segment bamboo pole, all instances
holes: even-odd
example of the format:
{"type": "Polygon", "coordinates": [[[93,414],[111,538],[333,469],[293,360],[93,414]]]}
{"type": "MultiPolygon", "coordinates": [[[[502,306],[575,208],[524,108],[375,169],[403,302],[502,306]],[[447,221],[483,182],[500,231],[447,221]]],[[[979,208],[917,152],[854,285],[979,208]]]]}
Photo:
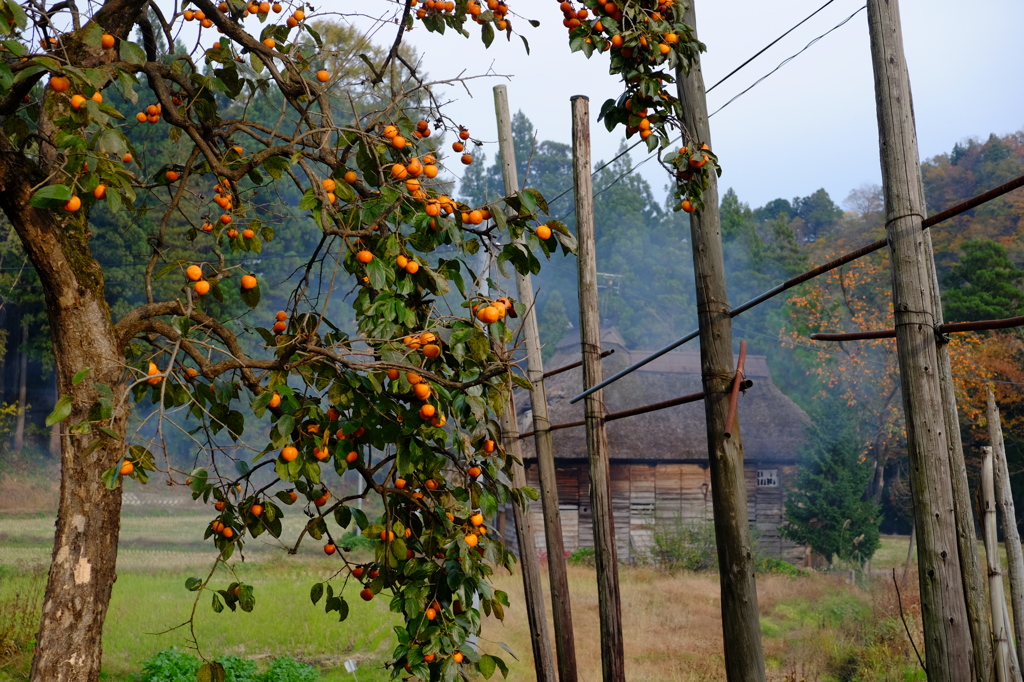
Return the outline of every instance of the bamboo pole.
{"type": "Polygon", "coordinates": [[[939,360],[934,337],[935,313],[929,263],[933,257],[921,235],[924,207],[918,186],[919,158],[912,108],[909,77],[903,47],[898,0],[868,0],[869,31],[874,72],[887,231],[891,255],[898,356],[905,415],[918,546],[918,563],[928,678],[933,682],[957,682],[976,679],[974,651],[960,562],[953,488],[941,385],[936,370],[939,360]]]}
{"type": "MultiPolygon", "coordinates": [[[[557,480],[544,379],[544,369],[534,299],[531,274],[521,274],[516,270],[517,300],[527,309],[520,325],[526,346],[527,376],[533,387],[531,398],[534,429],[534,438],[540,484],[546,544],[559,680],[563,682],[577,682],[577,670],[569,591],[557,487],[557,480]]],[[[505,193],[508,197],[519,190],[515,155],[506,85],[494,86],[499,147],[505,193]]]]}
{"type": "Polygon", "coordinates": [[[1024,648],[1024,554],[1017,525],[1002,430],[1000,413],[991,387],[987,391],[987,419],[990,442],[993,449],[997,501],[1002,515],[1004,543],[1006,549],[1015,640],[1015,652],[1019,670],[1024,671],[1024,661],[1022,661],[1022,648],[1024,648]]]}
{"type": "MultiPolygon", "coordinates": [[[[605,410],[602,392],[595,392],[585,399],[585,416],[591,488],[590,492],[593,520],[598,589],[603,677],[604,682],[624,682],[625,678],[616,549],[613,519],[608,445],[604,422],[605,410]]],[[[574,186],[577,224],[580,331],[585,389],[602,381],[601,348],[596,259],[596,240],[594,227],[590,145],[589,100],[583,96],[573,96],[571,100],[574,186]]]]}
{"type": "MultiPolygon", "coordinates": [[[[726,671],[729,682],[763,682],[766,678],[760,631],[753,551],[749,531],[741,429],[737,426],[729,438],[725,437],[731,389],[734,376],[731,317],[729,310],[720,226],[716,173],[710,173],[709,184],[703,195],[705,209],[690,214],[691,240],[696,284],[702,372],[713,507],[719,566],[726,671]]],[[[679,69],[677,85],[685,123],[696,145],[711,144],[704,84],[700,62],[698,57],[688,73],[679,69]]],[[[696,32],[695,4],[689,2],[682,20],[696,32]]]]}
{"type": "Polygon", "coordinates": [[[983,534],[988,568],[990,601],[993,633],[995,642],[996,679],[1000,682],[1011,682],[1010,662],[1013,657],[1009,650],[1007,620],[1004,616],[1005,600],[998,550],[998,545],[992,447],[984,445],[981,475],[981,482],[983,534]]]}

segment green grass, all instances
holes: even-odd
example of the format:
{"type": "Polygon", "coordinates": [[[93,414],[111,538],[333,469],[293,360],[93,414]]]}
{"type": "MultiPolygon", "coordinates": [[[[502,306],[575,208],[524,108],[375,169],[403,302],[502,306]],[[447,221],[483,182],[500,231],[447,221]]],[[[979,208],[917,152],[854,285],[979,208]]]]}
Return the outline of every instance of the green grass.
{"type": "MultiPolygon", "coordinates": [[[[282,654],[318,666],[325,681],[353,679],[344,669],[344,661],[354,658],[359,664],[359,682],[389,679],[382,665],[392,647],[392,627],[397,621],[382,598],[368,605],[358,599],[358,588],[351,584],[343,593],[353,606],[350,618],[340,623],[310,602],[309,591],[312,584],[330,577],[338,562],[326,559],[315,542],[306,542],[297,555],[289,555],[279,542],[259,538],[245,549],[245,561],[235,560],[231,572],[220,566],[210,585],[217,589],[237,580],[254,587],[258,606],[253,612],[213,612],[209,593],[201,593],[193,626],[203,654],[211,658],[229,653],[265,664],[282,654]]],[[[123,520],[117,575],[104,632],[104,679],[127,682],[141,667],[141,663],[159,651],[175,647],[186,650],[191,642],[188,627],[172,629],[188,620],[195,595],[183,587],[189,576],[205,577],[213,565],[216,554],[209,543],[202,543],[202,529],[209,519],[206,515],[178,514],[168,516],[126,515],[123,520]]],[[[0,517],[0,604],[10,600],[13,594],[42,590],[52,540],[53,519],[32,517],[0,517]]],[[[24,653],[0,667],[0,680],[26,679],[29,657],[24,653]]],[[[284,537],[295,537],[302,518],[292,514],[292,527],[285,530],[284,537]]]]}
{"type": "MultiPolygon", "coordinates": [[[[255,587],[256,611],[213,613],[208,592],[200,595],[194,630],[205,657],[232,655],[256,661],[263,668],[274,658],[285,654],[318,667],[325,682],[353,679],[343,668],[347,658],[359,662],[359,682],[383,682],[391,677],[383,667],[393,645],[392,626],[398,621],[383,598],[367,604],[357,598],[355,585],[345,591],[353,609],[344,624],[309,602],[311,584],[328,578],[339,563],[324,556],[318,543],[307,541],[293,557],[280,542],[262,537],[246,546],[244,561],[235,556],[232,571],[220,567],[211,584],[216,589],[238,580],[255,587]]],[[[842,679],[856,658],[856,680],[900,679],[913,670],[901,624],[891,618],[891,604],[879,603],[892,581],[848,586],[840,576],[759,574],[762,631],[769,671],[824,681],[842,679]]],[[[188,510],[137,513],[129,508],[123,519],[117,574],[104,634],[103,680],[129,682],[147,658],[172,647],[187,650],[191,641],[187,628],[172,629],[188,620],[195,594],[184,589],[186,577],[207,575],[216,557],[211,544],[202,542],[202,531],[211,515],[188,510]]],[[[671,575],[651,569],[622,567],[624,625],[632,680],[717,680],[721,669],[717,578],[713,573],[671,575]],[[667,619],[664,607],[666,599],[682,607],[667,619]],[[677,643],[664,650],[659,642],[677,643]]],[[[0,516],[0,681],[27,679],[32,634],[37,626],[53,530],[52,516],[0,516]],[[23,652],[3,662],[4,608],[17,593],[26,616],[21,635],[23,652]]],[[[513,680],[532,680],[533,672],[519,577],[498,572],[497,586],[508,591],[513,602],[504,625],[488,620],[482,642],[485,649],[497,649],[496,640],[508,641],[521,660],[511,661],[513,680]]],[[[577,644],[581,664],[595,680],[600,677],[600,644],[596,627],[597,608],[592,567],[572,567],[573,606],[577,616],[577,644]]],[[[872,566],[877,572],[904,565],[908,537],[885,537],[872,566]]],[[[283,537],[295,538],[303,517],[291,514],[283,537]]]]}

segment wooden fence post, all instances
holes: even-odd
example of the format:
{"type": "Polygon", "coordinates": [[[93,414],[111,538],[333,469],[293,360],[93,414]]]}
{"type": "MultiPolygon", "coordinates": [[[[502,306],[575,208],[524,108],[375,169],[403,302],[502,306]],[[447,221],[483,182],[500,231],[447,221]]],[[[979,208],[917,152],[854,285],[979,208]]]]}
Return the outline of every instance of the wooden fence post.
{"type": "Polygon", "coordinates": [[[1016,670],[1016,658],[1011,653],[1008,642],[1009,634],[1009,619],[1005,612],[1006,606],[999,552],[995,497],[992,446],[984,446],[981,475],[982,518],[983,532],[989,580],[989,591],[992,627],[995,643],[996,678],[998,682],[1012,682],[1015,678],[1011,673],[1011,667],[1016,670]]]}
{"type": "MultiPolygon", "coordinates": [[[[725,438],[734,365],[731,321],[727,293],[718,201],[717,176],[711,172],[708,186],[703,195],[705,209],[690,214],[691,238],[696,285],[702,371],[715,529],[719,564],[726,672],[729,682],[764,682],[766,676],[760,631],[753,551],[749,531],[741,430],[737,424],[731,438],[725,438]]],[[[711,143],[703,76],[698,57],[688,73],[677,71],[679,97],[682,102],[684,122],[697,145],[711,143]]],[[[682,20],[696,32],[695,8],[690,0],[682,20]]]]}
{"type": "Polygon", "coordinates": [[[888,238],[891,254],[897,345],[907,433],[918,545],[918,562],[928,677],[931,682],[960,682],[986,673],[974,670],[974,653],[961,568],[942,393],[937,370],[939,361],[934,336],[935,312],[928,261],[933,257],[921,235],[924,208],[918,187],[919,157],[913,118],[909,77],[903,47],[898,0],[868,0],[867,5],[875,84],[888,238]]]}
{"type": "MultiPolygon", "coordinates": [[[[546,394],[543,376],[544,372],[531,275],[516,273],[517,299],[526,309],[521,325],[526,348],[527,376],[533,387],[531,398],[534,429],[534,440],[540,485],[546,543],[559,678],[560,682],[577,682],[577,668],[565,555],[559,508],[557,481],[546,394]]],[[[506,85],[494,86],[495,107],[498,126],[498,138],[505,193],[508,197],[519,190],[515,154],[506,85]]]]}
{"type": "MultiPolygon", "coordinates": [[[[625,682],[621,613],[613,519],[608,446],[604,422],[603,391],[598,391],[585,398],[585,421],[591,483],[590,495],[592,508],[598,588],[603,678],[604,682],[625,682]]],[[[585,390],[603,380],[601,346],[591,172],[589,101],[585,96],[575,96],[571,98],[572,120],[573,167],[578,247],[580,330],[585,390]]]]}
{"type": "Polygon", "coordinates": [[[1001,425],[1000,413],[991,387],[987,391],[987,418],[990,443],[993,450],[997,501],[1002,513],[1004,544],[1006,549],[1015,640],[1014,649],[1019,670],[1024,671],[1021,653],[1024,648],[1024,554],[1017,525],[1001,425]]]}

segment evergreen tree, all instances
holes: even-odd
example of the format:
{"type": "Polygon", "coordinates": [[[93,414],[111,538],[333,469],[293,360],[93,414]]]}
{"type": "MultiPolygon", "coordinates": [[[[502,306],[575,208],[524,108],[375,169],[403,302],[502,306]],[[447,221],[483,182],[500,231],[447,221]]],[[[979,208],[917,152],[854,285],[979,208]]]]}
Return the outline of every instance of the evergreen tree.
{"type": "Polygon", "coordinates": [[[1009,259],[1005,248],[997,242],[986,240],[964,242],[963,247],[964,255],[960,260],[942,280],[946,288],[943,300],[946,318],[955,321],[967,321],[1008,318],[1019,315],[1024,301],[1024,291],[1019,287],[1024,280],[1024,272],[1009,259]]]}
{"type": "Polygon", "coordinates": [[[788,491],[785,506],[785,521],[781,529],[783,536],[796,542],[809,545],[832,563],[835,558],[862,563],[870,559],[879,545],[881,516],[879,504],[864,497],[873,472],[864,460],[861,444],[865,441],[857,433],[856,425],[852,418],[840,416],[849,413],[845,405],[835,405],[833,409],[821,409],[808,430],[809,444],[802,458],[792,490],[788,491]]]}
{"type": "Polygon", "coordinates": [[[547,297],[540,311],[538,323],[543,350],[542,355],[545,362],[553,355],[559,341],[564,338],[571,326],[563,299],[559,290],[554,290],[547,297]]]}

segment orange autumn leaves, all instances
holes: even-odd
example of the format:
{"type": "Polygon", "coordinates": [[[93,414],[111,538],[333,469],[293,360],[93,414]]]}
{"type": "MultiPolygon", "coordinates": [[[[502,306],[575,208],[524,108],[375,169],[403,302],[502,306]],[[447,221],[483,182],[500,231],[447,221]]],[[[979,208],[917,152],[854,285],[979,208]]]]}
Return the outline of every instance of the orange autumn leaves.
{"type": "MultiPolygon", "coordinates": [[[[787,301],[789,323],[780,331],[785,345],[811,353],[809,375],[819,381],[820,397],[835,396],[876,426],[878,435],[865,445],[870,449],[879,448],[883,450],[896,445],[903,439],[904,425],[895,339],[860,340],[841,343],[809,340],[809,334],[815,332],[848,332],[892,329],[894,324],[889,268],[869,259],[863,259],[825,275],[810,283],[787,301]]],[[[986,380],[1016,377],[1024,382],[1024,374],[1016,358],[1024,349],[1024,344],[1012,335],[1003,333],[962,333],[951,335],[948,347],[958,406],[962,416],[976,424],[984,413],[986,380]]]]}

